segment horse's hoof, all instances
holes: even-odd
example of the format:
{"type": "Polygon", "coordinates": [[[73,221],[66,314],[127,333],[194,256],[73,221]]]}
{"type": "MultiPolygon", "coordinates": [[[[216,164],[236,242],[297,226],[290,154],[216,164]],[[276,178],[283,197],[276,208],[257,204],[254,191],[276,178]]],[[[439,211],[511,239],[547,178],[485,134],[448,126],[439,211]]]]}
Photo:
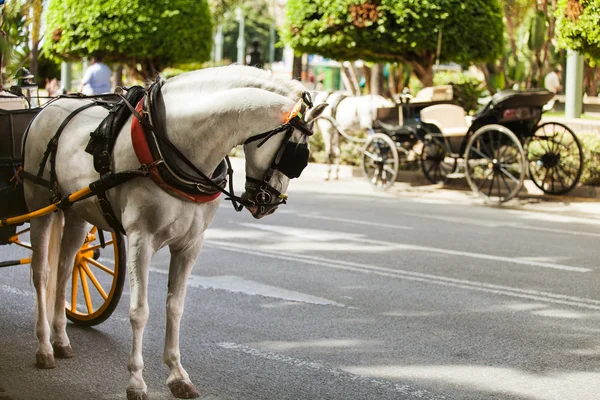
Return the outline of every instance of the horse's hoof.
{"type": "Polygon", "coordinates": [[[127,392],[127,400],[148,400],[148,395],[146,391],[142,389],[127,389],[126,394],[127,392]]]}
{"type": "Polygon", "coordinates": [[[181,381],[177,381],[171,383],[168,385],[170,389],[172,394],[177,398],[184,399],[191,399],[196,398],[200,396],[200,394],[193,384],[190,382],[181,381]]]}
{"type": "Polygon", "coordinates": [[[75,354],[71,346],[70,345],[64,346],[54,345],[53,343],[54,355],[55,357],[61,359],[74,358],[75,354]]]}
{"type": "Polygon", "coordinates": [[[50,353],[51,354],[45,354],[37,353],[36,356],[36,367],[40,369],[50,369],[55,368],[56,365],[54,355],[50,353]]]}

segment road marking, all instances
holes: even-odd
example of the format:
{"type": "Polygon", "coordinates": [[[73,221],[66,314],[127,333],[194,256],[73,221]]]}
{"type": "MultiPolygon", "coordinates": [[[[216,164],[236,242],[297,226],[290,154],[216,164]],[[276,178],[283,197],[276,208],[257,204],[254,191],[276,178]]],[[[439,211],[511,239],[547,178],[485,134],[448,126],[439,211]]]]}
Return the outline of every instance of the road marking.
{"type": "MultiPolygon", "coordinates": [[[[319,305],[331,305],[339,307],[345,307],[345,305],[334,301],[306,294],[268,285],[258,282],[248,280],[235,276],[216,276],[212,277],[195,275],[191,274],[186,285],[204,289],[212,289],[223,290],[235,293],[242,293],[247,295],[269,297],[289,301],[319,305]]],[[[161,269],[150,267],[150,271],[162,274],[168,274],[168,270],[161,269]]]]}
{"type": "Polygon", "coordinates": [[[310,361],[258,349],[231,342],[221,342],[216,345],[223,349],[235,351],[250,356],[270,361],[286,364],[290,366],[314,372],[318,372],[328,374],[340,379],[346,379],[364,385],[375,386],[380,389],[396,392],[403,395],[403,400],[407,395],[417,399],[426,400],[442,400],[447,398],[441,395],[435,395],[424,389],[418,389],[405,384],[401,384],[377,378],[370,377],[345,371],[325,364],[321,362],[310,361]]]}
{"type": "Polygon", "coordinates": [[[394,229],[407,230],[413,230],[414,228],[410,226],[406,226],[390,224],[372,222],[368,222],[359,220],[350,219],[333,217],[328,217],[313,213],[307,214],[293,213],[301,217],[306,218],[318,219],[325,220],[342,222],[355,224],[388,228],[394,229]]]}
{"type": "Polygon", "coordinates": [[[382,246],[388,246],[390,249],[419,251],[472,258],[488,260],[521,265],[554,269],[559,270],[584,273],[592,271],[592,269],[559,264],[550,263],[514,257],[510,257],[498,256],[486,254],[439,248],[406,244],[369,239],[362,234],[350,234],[342,232],[314,230],[263,224],[249,223],[241,223],[240,225],[257,229],[269,231],[284,235],[301,237],[314,240],[321,239],[321,236],[338,238],[340,240],[354,241],[363,244],[367,243],[382,246]]]}
{"type": "Polygon", "coordinates": [[[400,211],[396,214],[409,216],[459,224],[473,225],[482,227],[493,228],[525,229],[530,230],[554,233],[574,235],[579,236],[600,237],[600,233],[587,232],[562,229],[532,226],[518,222],[505,222],[480,219],[436,215],[421,213],[416,213],[400,211]]]}
{"type": "Polygon", "coordinates": [[[206,240],[205,244],[214,248],[247,254],[296,262],[334,269],[370,274],[399,279],[415,281],[438,285],[525,299],[542,301],[548,303],[559,304],[594,310],[600,310],[600,301],[596,300],[546,292],[522,289],[476,281],[472,281],[410,271],[382,267],[375,265],[366,264],[336,260],[320,257],[278,252],[270,250],[257,250],[253,247],[210,240],[206,240]]]}

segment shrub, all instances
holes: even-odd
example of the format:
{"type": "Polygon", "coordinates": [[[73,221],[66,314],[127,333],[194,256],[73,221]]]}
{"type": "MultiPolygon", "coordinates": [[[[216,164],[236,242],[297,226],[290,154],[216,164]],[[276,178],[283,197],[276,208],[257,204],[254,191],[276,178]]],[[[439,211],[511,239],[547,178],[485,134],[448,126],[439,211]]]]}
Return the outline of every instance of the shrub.
{"type": "Polygon", "coordinates": [[[482,95],[485,90],[481,81],[471,74],[459,72],[437,72],[434,77],[434,85],[451,85],[453,89],[453,102],[458,105],[464,108],[467,113],[471,113],[479,108],[478,100],[482,95]]]}
{"type": "Polygon", "coordinates": [[[584,158],[584,167],[580,181],[581,184],[588,185],[600,186],[600,135],[596,133],[584,133],[577,135],[581,142],[583,148],[584,158]]]}

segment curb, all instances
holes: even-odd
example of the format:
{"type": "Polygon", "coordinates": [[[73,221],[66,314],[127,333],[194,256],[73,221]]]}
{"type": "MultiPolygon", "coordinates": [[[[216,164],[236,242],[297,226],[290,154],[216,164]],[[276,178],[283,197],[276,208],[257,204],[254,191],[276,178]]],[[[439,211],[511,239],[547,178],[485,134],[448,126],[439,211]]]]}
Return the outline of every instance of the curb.
{"type": "MultiPolygon", "coordinates": [[[[519,196],[530,197],[540,197],[552,200],[568,199],[573,202],[579,199],[583,201],[600,200],[600,187],[584,185],[579,185],[566,194],[558,196],[550,195],[546,194],[534,185],[532,181],[527,179],[519,196]]],[[[396,180],[398,182],[408,183],[412,186],[424,186],[433,185],[428,181],[420,170],[416,171],[399,171],[396,180]]],[[[470,191],[471,190],[467,182],[466,178],[455,178],[440,186],[442,188],[452,190],[470,191]]],[[[340,166],[340,177],[347,177],[342,175],[342,167],[351,168],[351,172],[345,172],[344,175],[348,175],[355,178],[364,178],[363,172],[361,167],[351,166],[340,166]]],[[[326,168],[326,164],[316,164],[322,165],[326,168]]]]}

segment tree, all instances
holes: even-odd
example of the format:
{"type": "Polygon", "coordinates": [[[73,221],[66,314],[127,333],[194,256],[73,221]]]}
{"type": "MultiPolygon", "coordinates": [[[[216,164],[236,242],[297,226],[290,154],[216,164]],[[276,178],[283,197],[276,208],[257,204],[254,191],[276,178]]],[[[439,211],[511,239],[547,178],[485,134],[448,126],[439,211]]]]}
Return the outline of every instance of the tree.
{"type": "Polygon", "coordinates": [[[439,39],[441,43],[440,62],[452,61],[463,64],[493,60],[501,54],[503,45],[503,31],[502,10],[497,0],[442,0],[432,1],[410,0],[288,0],[287,25],[282,35],[284,39],[296,52],[309,52],[340,60],[354,60],[359,59],[376,62],[403,62],[409,64],[418,78],[427,86],[433,85],[433,68],[436,58],[439,39]]]}
{"type": "Polygon", "coordinates": [[[60,59],[75,59],[88,56],[93,53],[101,53],[108,62],[119,62],[127,65],[141,77],[145,79],[150,79],[167,66],[194,61],[208,61],[212,44],[212,22],[207,0],[52,0],[48,7],[44,48],[53,56],[60,59]]]}
{"type": "Polygon", "coordinates": [[[557,19],[559,43],[562,47],[568,48],[586,55],[591,58],[596,60],[600,60],[600,0],[560,0],[558,10],[558,19],[557,19]]]}

